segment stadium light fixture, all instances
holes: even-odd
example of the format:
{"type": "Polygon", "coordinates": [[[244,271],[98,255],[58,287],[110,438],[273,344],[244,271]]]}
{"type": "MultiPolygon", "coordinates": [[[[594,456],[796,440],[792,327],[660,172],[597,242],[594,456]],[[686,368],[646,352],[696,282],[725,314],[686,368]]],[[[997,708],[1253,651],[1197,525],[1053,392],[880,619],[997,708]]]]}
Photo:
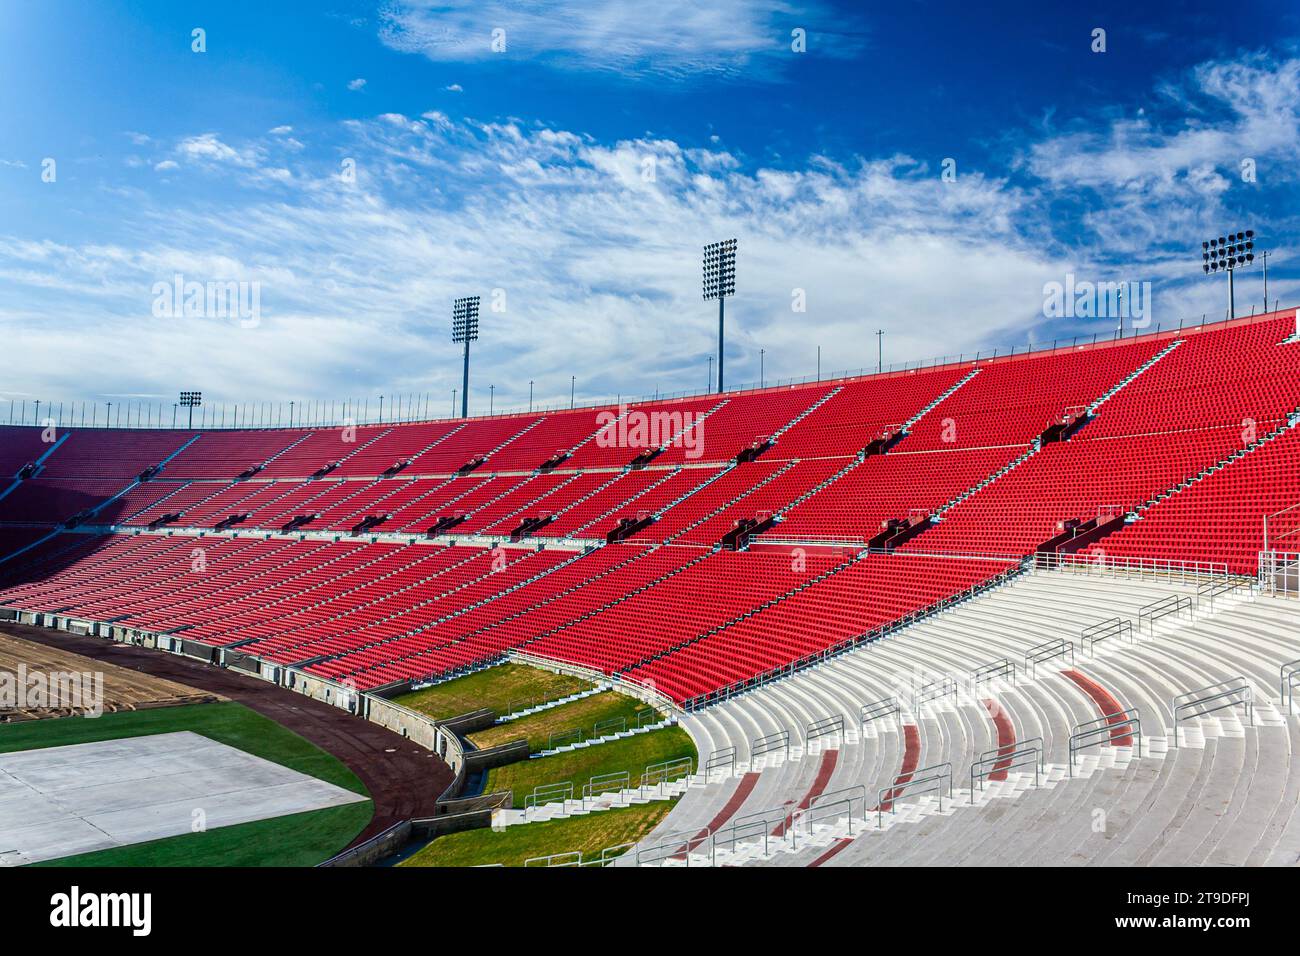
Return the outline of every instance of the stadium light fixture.
{"type": "Polygon", "coordinates": [[[718,393],[724,390],[724,303],[727,296],[734,296],[737,240],[733,238],[705,245],[703,252],[703,276],[702,291],[704,300],[718,299],[718,393]]]}
{"type": "Polygon", "coordinates": [[[1253,263],[1255,231],[1248,229],[1209,239],[1202,242],[1202,263],[1204,273],[1208,275],[1227,272],[1229,280],[1229,318],[1235,318],[1235,300],[1234,277],[1235,270],[1253,263]]]}
{"type": "Polygon", "coordinates": [[[467,418],[467,410],[470,342],[478,340],[480,296],[456,298],[453,303],[452,338],[453,343],[463,343],[464,351],[461,416],[467,418]]]}
{"type": "Polygon", "coordinates": [[[202,406],[202,393],[199,391],[181,391],[179,394],[179,406],[188,408],[188,428],[192,429],[193,421],[193,408],[202,406]]]}

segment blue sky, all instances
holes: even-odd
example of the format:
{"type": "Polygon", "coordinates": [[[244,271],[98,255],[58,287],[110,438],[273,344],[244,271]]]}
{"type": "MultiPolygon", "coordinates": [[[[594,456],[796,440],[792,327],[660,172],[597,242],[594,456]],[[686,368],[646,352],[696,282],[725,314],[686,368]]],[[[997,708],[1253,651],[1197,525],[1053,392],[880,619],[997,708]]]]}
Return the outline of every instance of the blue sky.
{"type": "MultiPolygon", "coordinates": [[[[571,374],[583,399],[704,387],[717,318],[698,297],[700,244],[733,235],[741,240],[737,297],[729,304],[728,381],[769,378],[812,374],[820,344],[824,371],[875,364],[877,328],[883,328],[887,363],[1113,330],[1115,321],[1045,315],[1045,285],[1066,280],[1152,282],[1152,324],[1223,314],[1227,289],[1199,274],[1199,240],[1242,226],[1256,229],[1270,254],[1269,296],[1294,304],[1299,275],[1291,249],[1300,221],[1300,21],[1293,4],[1264,2],[1234,13],[1210,2],[1142,12],[1130,4],[851,4],[779,2],[546,2],[104,3],[18,0],[0,6],[0,321],[6,357],[0,400],[170,401],[178,388],[202,388],[211,401],[338,399],[427,391],[447,406],[460,369],[447,329],[451,298],[466,293],[484,296],[483,339],[475,349],[472,408],[483,411],[494,383],[497,409],[526,404],[530,378],[538,402],[567,401],[571,374]],[[256,284],[258,320],[157,314],[157,286],[185,280],[256,284]],[[1105,52],[1093,52],[1095,29],[1105,29],[1105,52]]],[[[1239,311],[1263,301],[1259,267],[1240,274],[1239,311]]]]}

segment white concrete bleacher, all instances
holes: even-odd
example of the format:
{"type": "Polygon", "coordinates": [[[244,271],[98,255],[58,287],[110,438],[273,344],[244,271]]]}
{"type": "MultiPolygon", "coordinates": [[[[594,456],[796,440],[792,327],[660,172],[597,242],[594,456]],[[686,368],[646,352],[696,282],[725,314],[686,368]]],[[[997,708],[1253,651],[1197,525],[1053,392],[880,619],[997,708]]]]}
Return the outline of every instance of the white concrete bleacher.
{"type": "Polygon", "coordinates": [[[1294,600],[1255,596],[1245,587],[1201,602],[1190,614],[1172,615],[1139,629],[1139,609],[1173,594],[1197,600],[1197,580],[1151,574],[1086,573],[1080,569],[1029,572],[990,593],[851,652],[684,718],[704,761],[711,752],[736,747],[736,775],[715,771],[707,785],[697,775],[665,822],[640,845],[642,861],[665,865],[1098,864],[1118,865],[1291,864],[1300,861],[1300,767],[1290,759],[1300,741],[1300,717],[1287,718],[1278,704],[1279,667],[1300,657],[1300,608],[1294,600]],[[1141,747],[1105,745],[1082,752],[1069,773],[1069,739],[1076,726],[1109,711],[1083,685],[1141,715],[1141,747]],[[1240,706],[1183,721],[1174,746],[1172,698],[1237,676],[1247,678],[1254,696],[1253,727],[1240,706]],[[1000,745],[994,712],[1019,742],[1041,737],[1044,768],[1038,783],[1028,759],[972,793],[968,769],[976,758],[1000,745]],[[921,793],[902,792],[877,827],[879,793],[892,784],[906,762],[916,768],[952,764],[952,796],[921,793]],[[1084,627],[1115,617],[1134,622],[1134,642],[1117,635],[1084,654],[1078,637],[1084,627]],[[728,836],[726,826],[767,810],[781,822],[781,807],[794,815],[793,825],[771,827],[765,850],[756,825],[728,836]],[[1023,668],[1026,649],[1059,638],[1070,642],[1074,656],[1042,661],[1032,676],[1023,668]],[[970,673],[1001,658],[1016,664],[1017,676],[970,687],[970,673]],[[859,707],[890,696],[899,700],[901,714],[859,725],[859,707]],[[845,733],[804,742],[807,724],[839,713],[845,717],[845,733]],[[752,757],[753,740],[782,731],[790,733],[791,751],[752,757]],[[960,692],[915,706],[916,688],[952,677],[960,692]],[[652,850],[685,833],[697,835],[689,855],[652,850]],[[717,844],[703,834],[719,828],[717,844]],[[801,820],[797,808],[816,808],[801,820]]]}

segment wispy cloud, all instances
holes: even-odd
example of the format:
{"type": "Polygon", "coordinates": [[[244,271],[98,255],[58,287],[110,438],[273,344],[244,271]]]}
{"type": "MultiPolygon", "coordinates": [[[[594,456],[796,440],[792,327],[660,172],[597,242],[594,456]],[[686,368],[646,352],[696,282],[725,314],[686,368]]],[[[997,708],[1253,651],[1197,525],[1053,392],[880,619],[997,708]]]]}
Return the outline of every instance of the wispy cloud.
{"type": "Polygon", "coordinates": [[[760,347],[769,377],[809,374],[821,343],[824,369],[875,365],[874,329],[885,328],[886,362],[1088,333],[1112,323],[1050,324],[1042,316],[1043,285],[1072,270],[1096,279],[1150,279],[1158,282],[1155,322],[1201,313],[1215,291],[1190,280],[1185,235],[1229,215],[1232,190],[1208,188],[1199,177],[1235,175],[1237,144],[1261,159],[1261,188],[1283,189],[1300,161],[1289,89],[1300,66],[1252,60],[1207,65],[1164,94],[1170,113],[1144,118],[1137,136],[1129,119],[1041,132],[1013,168],[998,176],[962,168],[953,183],[932,163],[903,153],[877,157],[810,156],[792,168],[775,168],[720,146],[649,136],[614,141],[534,123],[461,119],[431,108],[418,116],[387,112],[311,135],[312,150],[288,151],[278,130],[259,143],[196,132],[157,158],[172,178],[194,177],[227,187],[179,206],[136,196],[121,200],[125,230],[111,242],[42,241],[0,234],[0,326],[9,360],[5,393],[41,397],[82,395],[89,380],[105,391],[168,394],[180,383],[204,389],[215,401],[411,392],[450,396],[459,368],[447,328],[450,299],[474,292],[484,297],[483,335],[475,365],[476,400],[494,383],[498,408],[526,400],[528,380],[535,379],[538,401],[567,400],[568,375],[577,375],[580,394],[601,396],[703,387],[715,329],[698,289],[700,243],[734,235],[740,239],[739,294],[728,310],[732,381],[756,378],[760,347]],[[179,274],[190,280],[258,282],[263,320],[252,329],[218,317],[156,318],[150,289],[179,274]],[[1188,149],[1185,129],[1169,117],[1209,98],[1197,130],[1205,149],[1188,149]],[[1057,216],[1071,202],[1082,225],[1063,231],[1057,216]]]}
{"type": "Polygon", "coordinates": [[[381,12],[379,35],[384,44],[402,52],[417,53],[439,62],[475,62],[495,56],[531,59],[561,67],[615,71],[624,76],[688,76],[700,74],[729,74],[749,67],[751,78],[760,72],[753,69],[760,59],[776,74],[793,62],[794,31],[802,30],[808,47],[824,55],[848,55],[862,47],[865,30],[854,13],[813,2],[797,9],[782,0],[717,0],[705,4],[690,0],[664,0],[652,4],[631,0],[408,0],[392,3],[381,12]]]}

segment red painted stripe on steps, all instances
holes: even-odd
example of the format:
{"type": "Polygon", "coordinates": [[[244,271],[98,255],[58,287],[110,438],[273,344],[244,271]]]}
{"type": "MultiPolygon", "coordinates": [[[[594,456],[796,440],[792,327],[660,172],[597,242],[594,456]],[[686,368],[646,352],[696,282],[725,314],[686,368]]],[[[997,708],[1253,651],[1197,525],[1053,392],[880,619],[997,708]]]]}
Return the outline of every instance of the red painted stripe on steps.
{"type": "Polygon", "coordinates": [[[853,841],[848,838],[839,838],[822,854],[808,864],[809,868],[819,867],[845,849],[853,841]]]}
{"type": "MultiPolygon", "coordinates": [[[[910,781],[919,764],[921,745],[919,734],[919,727],[915,725],[904,725],[904,752],[901,769],[894,781],[893,786],[897,787],[910,781]]],[[[893,799],[901,795],[901,791],[891,790],[877,809],[887,811],[891,809],[893,799]]]]}
{"type": "MultiPolygon", "coordinates": [[[[991,699],[986,699],[982,701],[988,711],[996,729],[998,741],[998,754],[1010,753],[1015,750],[1016,738],[1014,727],[1009,717],[997,702],[991,699]]],[[[997,761],[988,777],[992,781],[1004,781],[1008,778],[1007,770],[1011,763],[1011,759],[997,761]]]]}
{"type": "MultiPolygon", "coordinates": [[[[705,828],[698,832],[688,843],[692,848],[711,833],[715,832],[731,819],[751,793],[759,777],[759,772],[751,771],[742,775],[736,788],[724,806],[705,828]]],[[[681,852],[674,855],[675,859],[683,858],[686,854],[687,845],[683,845],[681,852]]]]}
{"type": "MultiPolygon", "coordinates": [[[[1087,693],[1092,699],[1103,717],[1121,713],[1124,709],[1118,700],[1107,690],[1096,682],[1076,670],[1065,670],[1061,672],[1087,693]]],[[[1132,736],[1127,729],[1115,728],[1111,733],[1111,746],[1132,746],[1132,736]]],[[[1110,723],[1119,723],[1121,718],[1113,718],[1110,723]]]]}
{"type": "Polygon", "coordinates": [[[772,836],[783,836],[791,824],[794,813],[799,810],[807,809],[815,798],[825,791],[835,768],[838,757],[838,749],[831,749],[822,753],[817,773],[811,786],[801,801],[787,813],[784,819],[772,832],[772,836]]]}

